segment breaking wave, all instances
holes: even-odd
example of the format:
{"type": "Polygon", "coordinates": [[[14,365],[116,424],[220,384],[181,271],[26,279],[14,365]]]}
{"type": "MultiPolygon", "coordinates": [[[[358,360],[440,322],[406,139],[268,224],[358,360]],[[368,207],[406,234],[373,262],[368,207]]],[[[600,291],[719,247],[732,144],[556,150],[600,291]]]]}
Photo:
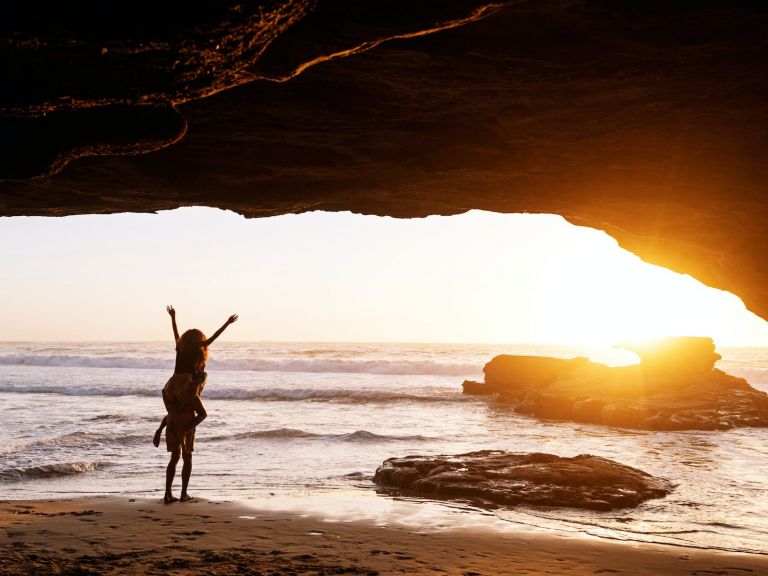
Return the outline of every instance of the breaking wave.
{"type": "Polygon", "coordinates": [[[93,422],[116,421],[124,421],[130,418],[128,414],[124,413],[118,413],[116,414],[104,414],[91,417],[86,419],[86,421],[93,422]]]}
{"type": "Polygon", "coordinates": [[[107,465],[103,463],[83,462],[72,462],[70,463],[58,463],[27,467],[11,468],[0,470],[0,480],[12,482],[30,479],[37,479],[76,475],[91,472],[107,465]]]}
{"type": "Polygon", "coordinates": [[[423,402],[440,402],[465,400],[469,397],[461,395],[459,389],[454,393],[431,393],[427,395],[378,390],[351,390],[347,388],[263,388],[259,389],[239,389],[235,390],[219,389],[206,390],[205,398],[274,401],[307,401],[353,403],[398,402],[402,401],[423,402]]]}
{"type": "Polygon", "coordinates": [[[377,442],[400,441],[426,441],[432,439],[425,436],[419,435],[387,435],[377,434],[364,430],[359,430],[355,432],[336,436],[338,440],[349,442],[377,442]]]}
{"type": "MultiPolygon", "coordinates": [[[[439,402],[472,401],[473,397],[462,395],[460,389],[434,391],[424,390],[423,394],[371,389],[327,388],[292,388],[284,387],[240,388],[221,386],[210,386],[204,391],[203,399],[278,401],[306,401],[348,403],[352,404],[371,403],[384,403],[405,401],[430,403],[439,402]]],[[[70,396],[139,396],[159,398],[161,394],[161,386],[146,387],[111,385],[107,386],[54,384],[39,384],[0,384],[0,392],[17,393],[46,393],[70,396]]]]}
{"type": "Polygon", "coordinates": [[[289,428],[280,428],[270,430],[242,432],[230,435],[225,435],[215,436],[207,439],[213,441],[217,441],[272,438],[278,439],[283,438],[302,438],[317,437],[321,435],[301,430],[289,428]]]}
{"type": "Polygon", "coordinates": [[[724,371],[732,375],[746,379],[750,384],[762,390],[768,390],[768,369],[760,368],[751,368],[735,367],[733,368],[724,368],[724,371]]]}
{"type": "MultiPolygon", "coordinates": [[[[289,359],[233,358],[231,359],[212,359],[208,365],[210,370],[223,371],[289,372],[310,373],[361,373],[387,375],[442,375],[451,376],[476,375],[481,372],[482,365],[442,363],[427,360],[363,360],[309,358],[289,359]]],[[[171,371],[174,365],[173,358],[112,356],[62,355],[0,355],[0,365],[105,368],[140,369],[159,369],[171,371]]]]}
{"type": "Polygon", "coordinates": [[[230,435],[223,435],[211,437],[205,440],[216,441],[260,439],[281,439],[314,438],[347,442],[379,442],[402,441],[425,441],[430,439],[421,435],[386,435],[378,434],[364,430],[358,430],[352,433],[336,434],[320,434],[292,428],[279,428],[267,430],[242,432],[230,435]]]}
{"type": "Polygon", "coordinates": [[[4,449],[0,449],[0,455],[6,454],[17,453],[28,449],[54,447],[56,448],[77,447],[89,448],[94,446],[109,445],[133,445],[148,442],[149,435],[104,434],[80,431],[77,431],[72,433],[44,438],[33,441],[10,446],[4,449]]]}
{"type": "MultiPolygon", "coordinates": [[[[221,442],[247,440],[321,439],[331,441],[367,443],[407,441],[425,441],[431,439],[421,435],[394,435],[378,434],[364,430],[340,434],[321,434],[293,428],[278,428],[274,429],[250,431],[207,437],[205,441],[221,442]]],[[[0,451],[0,456],[40,448],[56,448],[71,447],[87,449],[100,446],[110,445],[149,444],[151,434],[137,435],[119,435],[94,433],[78,431],[73,433],[41,439],[31,442],[13,446],[4,451],[0,451]]],[[[13,468],[11,476],[15,477],[21,474],[18,470],[28,470],[28,477],[33,474],[43,475],[45,471],[38,470],[39,466],[21,469],[13,468]]],[[[61,468],[56,465],[50,465],[56,474],[67,474],[67,465],[61,468]]],[[[77,473],[77,466],[88,463],[75,463],[71,465],[72,473],[77,473]]],[[[5,472],[0,471],[0,479],[4,478],[5,472]]]]}

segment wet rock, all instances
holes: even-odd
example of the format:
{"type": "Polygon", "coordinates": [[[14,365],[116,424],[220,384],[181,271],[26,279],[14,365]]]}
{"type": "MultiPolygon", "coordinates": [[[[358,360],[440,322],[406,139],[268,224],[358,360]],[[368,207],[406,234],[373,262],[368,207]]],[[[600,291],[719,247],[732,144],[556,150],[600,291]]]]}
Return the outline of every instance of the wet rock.
{"type": "Polygon", "coordinates": [[[675,488],[669,481],[648,474],[642,471],[599,456],[581,455],[570,458],[541,453],[513,453],[501,451],[480,451],[453,456],[412,456],[388,459],[377,470],[373,480],[380,486],[413,494],[444,499],[469,500],[477,504],[486,506],[507,505],[529,505],[580,508],[602,510],[636,506],[649,499],[666,496],[675,488]]]}
{"type": "Polygon", "coordinates": [[[719,355],[714,352],[714,344],[710,338],[679,337],[625,344],[642,358],[639,365],[611,367],[579,358],[567,360],[557,358],[499,355],[485,366],[485,384],[476,383],[463,389],[467,394],[496,393],[513,402],[517,412],[541,418],[567,420],[613,426],[657,430],[724,430],[736,427],[755,426],[768,427],[768,395],[751,387],[744,379],[731,376],[713,367],[719,355]]]}
{"type": "Polygon", "coordinates": [[[535,356],[500,355],[496,357],[484,367],[485,384],[492,389],[499,391],[503,390],[506,395],[523,394],[530,386],[541,387],[551,384],[561,373],[577,368],[589,361],[585,358],[564,359],[535,356]]]}
{"type": "Polygon", "coordinates": [[[605,401],[597,398],[588,398],[581,400],[575,401],[573,405],[572,417],[574,421],[587,423],[592,422],[601,417],[605,405],[605,401]]]}
{"type": "Polygon", "coordinates": [[[715,352],[715,346],[711,338],[701,337],[664,338],[640,341],[630,341],[620,343],[616,346],[632,351],[640,357],[643,369],[646,373],[657,377],[666,376],[682,377],[686,375],[690,376],[711,371],[721,356],[715,352]]]}
{"type": "Polygon", "coordinates": [[[469,380],[465,380],[462,385],[463,392],[467,394],[478,395],[485,395],[492,394],[495,392],[488,386],[482,382],[473,381],[469,380]]]}

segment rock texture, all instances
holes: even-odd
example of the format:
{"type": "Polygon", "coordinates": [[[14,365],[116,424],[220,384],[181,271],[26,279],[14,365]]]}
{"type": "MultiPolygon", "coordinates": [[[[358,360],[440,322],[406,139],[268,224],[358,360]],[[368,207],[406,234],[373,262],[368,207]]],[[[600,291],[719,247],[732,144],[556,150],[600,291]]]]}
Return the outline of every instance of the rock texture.
{"type": "Polygon", "coordinates": [[[485,365],[485,383],[465,382],[464,393],[496,393],[511,401],[518,412],[542,418],[655,430],[721,430],[745,426],[768,427],[768,395],[751,387],[744,379],[731,376],[713,367],[719,355],[714,352],[714,344],[710,338],[683,337],[624,344],[642,357],[639,365],[612,367],[592,362],[584,358],[564,359],[543,357],[500,355],[485,365]]]}
{"type": "Polygon", "coordinates": [[[768,104],[768,11],[763,3],[744,0],[618,2],[559,0],[492,2],[472,0],[381,0],[376,2],[285,0],[269,2],[69,2],[57,8],[13,0],[0,6],[0,70],[5,88],[0,95],[0,180],[0,215],[53,215],[170,209],[185,205],[209,205],[260,217],[322,208],[404,217],[459,213],[470,209],[561,214],[574,223],[605,230],[644,259],[692,275],[706,283],[739,294],[751,310],[768,318],[768,261],[763,254],[768,197],[768,104]]]}
{"type": "Polygon", "coordinates": [[[542,453],[519,454],[500,451],[480,451],[453,456],[414,456],[387,459],[376,471],[373,481],[382,486],[408,493],[436,498],[467,500],[483,505],[525,505],[567,507],[606,510],[636,506],[649,499],[666,496],[674,489],[671,483],[638,470],[598,456],[584,455],[568,458],[542,453]]]}

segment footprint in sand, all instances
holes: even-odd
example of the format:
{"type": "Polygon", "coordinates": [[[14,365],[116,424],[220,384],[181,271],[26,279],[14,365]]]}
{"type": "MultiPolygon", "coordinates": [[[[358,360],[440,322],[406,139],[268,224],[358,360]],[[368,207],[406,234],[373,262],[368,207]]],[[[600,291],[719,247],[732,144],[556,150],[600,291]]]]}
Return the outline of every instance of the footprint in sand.
{"type": "Polygon", "coordinates": [[[207,534],[207,532],[205,531],[197,530],[193,530],[195,531],[183,532],[181,534],[189,536],[198,536],[207,534]]]}
{"type": "Polygon", "coordinates": [[[102,515],[102,512],[98,512],[93,510],[84,510],[80,512],[74,511],[69,513],[72,515],[77,516],[99,515],[102,515]]]}

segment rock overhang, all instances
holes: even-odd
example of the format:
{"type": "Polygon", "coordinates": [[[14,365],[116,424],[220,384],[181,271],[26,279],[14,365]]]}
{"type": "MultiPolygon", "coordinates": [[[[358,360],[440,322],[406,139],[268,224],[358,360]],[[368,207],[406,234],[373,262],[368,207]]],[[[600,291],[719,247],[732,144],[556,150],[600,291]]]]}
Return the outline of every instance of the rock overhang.
{"type": "Polygon", "coordinates": [[[286,2],[219,3],[175,19],[168,12],[129,55],[140,56],[130,65],[94,69],[95,63],[119,57],[120,40],[130,20],[111,37],[92,38],[93,31],[57,26],[55,14],[16,12],[20,19],[3,18],[5,75],[13,87],[0,101],[0,129],[4,132],[0,214],[11,216],[154,211],[188,205],[209,205],[255,217],[313,210],[340,210],[404,217],[460,213],[470,209],[561,214],[573,223],[603,229],[643,258],[740,295],[754,312],[768,318],[768,262],[763,256],[768,176],[768,41],[763,37],[768,14],[758,2],[607,3],[602,1],[488,2],[374,2],[370,6],[344,1],[286,2]],[[74,72],[70,83],[48,83],[34,72],[48,70],[63,58],[55,48],[79,32],[84,38],[67,62],[74,72]],[[181,66],[167,56],[175,50],[188,56],[181,66]],[[146,45],[157,48],[149,61],[140,59],[146,45]],[[248,38],[248,26],[261,25],[259,38],[248,38]],[[135,81],[138,70],[161,71],[135,81]],[[33,36],[22,23],[39,25],[33,36]],[[34,81],[21,86],[21,71],[34,81]],[[417,35],[444,26],[443,33],[417,35]]]}

